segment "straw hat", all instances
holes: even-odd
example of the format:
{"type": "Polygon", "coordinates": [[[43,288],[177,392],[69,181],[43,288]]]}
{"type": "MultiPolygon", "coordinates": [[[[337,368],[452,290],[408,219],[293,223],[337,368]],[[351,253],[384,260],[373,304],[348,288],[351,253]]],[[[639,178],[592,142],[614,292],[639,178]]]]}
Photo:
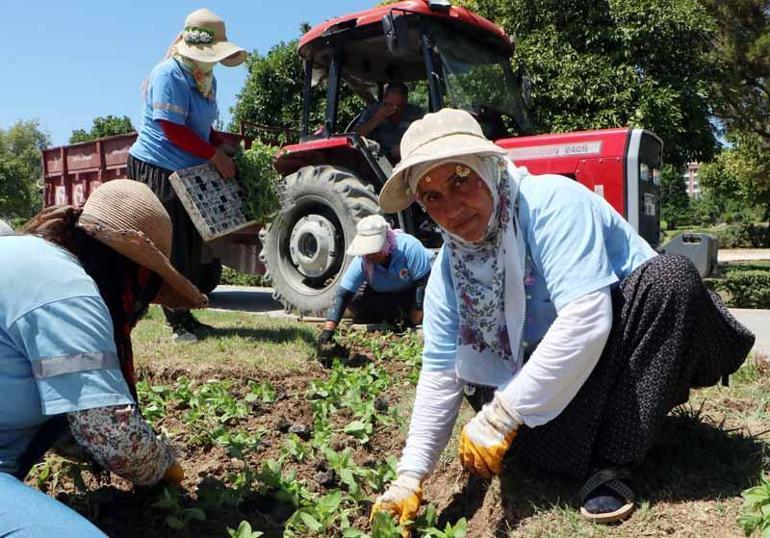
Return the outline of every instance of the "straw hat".
{"type": "Polygon", "coordinates": [[[373,254],[382,250],[385,244],[389,225],[383,216],[379,215],[371,215],[360,220],[357,224],[357,233],[347,250],[347,254],[352,256],[373,254]]]}
{"type": "Polygon", "coordinates": [[[237,66],[244,62],[248,53],[242,48],[227,40],[224,21],[218,16],[207,9],[199,9],[188,15],[185,21],[184,28],[181,34],[181,39],[177,45],[178,53],[193,60],[210,63],[220,62],[227,66],[237,66]]]}
{"type": "Polygon", "coordinates": [[[85,232],[127,258],[159,275],[165,281],[154,301],[172,308],[193,308],[206,306],[207,298],[191,283],[171,266],[169,261],[171,250],[172,224],[168,214],[158,199],[148,186],[133,180],[120,179],[107,182],[95,189],[86,202],[77,223],[85,232]]]}
{"type": "Polygon", "coordinates": [[[383,211],[390,213],[401,211],[407,207],[414,201],[415,189],[420,177],[411,177],[410,172],[414,167],[432,162],[443,161],[456,157],[473,154],[478,155],[505,155],[507,151],[485,138],[479,124],[469,113],[461,110],[445,108],[437,112],[426,114],[423,118],[412,123],[403,136],[400,147],[402,158],[379,194],[379,203],[383,211]]]}

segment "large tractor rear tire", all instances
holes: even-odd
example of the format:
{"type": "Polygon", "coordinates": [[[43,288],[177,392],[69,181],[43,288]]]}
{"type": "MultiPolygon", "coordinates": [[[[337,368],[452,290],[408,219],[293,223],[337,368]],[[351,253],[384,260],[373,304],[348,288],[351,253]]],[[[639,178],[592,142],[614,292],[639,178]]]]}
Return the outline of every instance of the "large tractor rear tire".
{"type": "Polygon", "coordinates": [[[267,268],[265,278],[274,289],[274,297],[282,303],[287,311],[294,311],[302,315],[323,316],[332,304],[340,280],[351,260],[345,253],[355,234],[357,222],[367,216],[380,212],[373,186],[365,183],[347,170],[325,165],[305,167],[285,178],[286,193],[281,213],[259,233],[263,248],[259,259],[267,268]]]}

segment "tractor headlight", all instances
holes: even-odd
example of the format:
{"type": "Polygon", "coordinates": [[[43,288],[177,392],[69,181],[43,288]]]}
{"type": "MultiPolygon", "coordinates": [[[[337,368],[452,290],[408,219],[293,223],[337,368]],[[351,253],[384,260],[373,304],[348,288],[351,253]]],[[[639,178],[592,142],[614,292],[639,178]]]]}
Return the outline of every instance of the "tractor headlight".
{"type": "Polygon", "coordinates": [[[642,163],[641,165],[640,163],[640,180],[644,182],[649,182],[651,178],[650,173],[650,167],[646,164],[642,163]]]}
{"type": "Polygon", "coordinates": [[[652,170],[652,178],[653,184],[659,186],[661,182],[661,170],[656,168],[652,170]]]}

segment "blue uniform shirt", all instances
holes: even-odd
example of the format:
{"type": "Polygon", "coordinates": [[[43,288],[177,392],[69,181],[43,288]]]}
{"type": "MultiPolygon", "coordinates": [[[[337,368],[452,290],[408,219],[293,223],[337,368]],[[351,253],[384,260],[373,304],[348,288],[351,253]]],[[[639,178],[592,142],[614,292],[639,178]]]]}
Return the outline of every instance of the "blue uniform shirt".
{"type": "Polygon", "coordinates": [[[15,473],[21,456],[40,426],[49,416],[92,408],[134,403],[120,369],[115,347],[111,317],[96,285],[71,254],[39,238],[28,236],[0,237],[0,281],[3,285],[0,295],[0,429],[0,472],[15,473]]]}
{"type": "MultiPolygon", "coordinates": [[[[555,319],[558,311],[570,302],[586,294],[617,283],[646,261],[655,256],[655,252],[607,202],[575,181],[559,176],[549,175],[538,177],[526,177],[520,185],[518,217],[527,247],[524,285],[526,296],[526,313],[523,338],[523,346],[533,349],[546,333],[555,319]]],[[[458,322],[457,306],[449,259],[444,247],[440,252],[426,289],[424,327],[425,341],[423,363],[427,370],[452,369],[455,360],[458,322]]]]}
{"type": "MultiPolygon", "coordinates": [[[[372,281],[368,284],[377,292],[397,292],[410,286],[416,281],[425,276],[430,270],[433,257],[433,253],[422,245],[416,238],[404,233],[396,234],[396,247],[391,255],[390,263],[387,268],[379,264],[375,265],[372,281]]],[[[363,260],[362,256],[357,256],[353,261],[344,275],[340,285],[343,289],[355,293],[365,281],[366,277],[363,266],[363,260]]]]}
{"type": "Polygon", "coordinates": [[[204,160],[181,149],[167,139],[160,125],[156,120],[164,120],[189,127],[202,139],[208,143],[212,126],[218,115],[216,100],[216,79],[214,79],[211,98],[206,98],[197,90],[194,78],[172,57],[156,65],[150,74],[144,108],[143,119],[138,138],[129,151],[132,156],[149,164],[174,171],[204,164],[204,160]]]}

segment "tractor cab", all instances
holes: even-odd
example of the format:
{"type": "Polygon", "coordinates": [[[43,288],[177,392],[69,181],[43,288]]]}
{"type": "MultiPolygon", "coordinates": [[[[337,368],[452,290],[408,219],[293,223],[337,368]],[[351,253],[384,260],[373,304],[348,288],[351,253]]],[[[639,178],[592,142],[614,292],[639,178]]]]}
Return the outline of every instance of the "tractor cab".
{"type": "MultiPolygon", "coordinates": [[[[276,157],[275,167],[285,178],[285,212],[262,233],[263,258],[277,295],[290,307],[305,313],[322,313],[331,303],[336,284],[349,261],[344,252],[355,234],[355,223],[366,215],[380,212],[375,198],[395,165],[376,141],[359,136],[354,130],[365,107],[381,100],[386,84],[397,81],[409,86],[409,101],[427,113],[446,107],[465,109],[476,117],[489,138],[496,139],[529,130],[519,79],[511,68],[512,43],[502,28],[464,8],[449,5],[446,0],[409,0],[330,20],[308,31],[300,40],[298,50],[306,69],[300,143],[283,147],[276,157]],[[359,96],[362,102],[358,116],[341,119],[338,107],[343,90],[359,96]],[[326,88],[325,110],[322,123],[311,124],[312,91],[319,86],[326,88]]],[[[441,239],[434,222],[416,205],[396,215],[389,215],[393,225],[417,237],[428,247],[440,247],[441,239]]]]}
{"type": "MultiPolygon", "coordinates": [[[[660,172],[662,160],[662,141],[651,132],[629,128],[529,136],[533,131],[526,114],[526,92],[520,76],[511,69],[512,43],[502,28],[466,9],[449,5],[449,0],[408,0],[329,20],[306,33],[299,42],[299,53],[306,67],[300,142],[281,148],[274,165],[284,178],[283,209],[276,219],[262,230],[260,237],[263,247],[260,259],[265,265],[277,298],[288,308],[304,314],[323,314],[332,303],[340,278],[352,260],[344,253],[355,235],[356,222],[366,216],[380,212],[376,197],[394,166],[377,142],[358,135],[355,130],[359,118],[340,114],[340,99],[353,93],[361,99],[361,110],[382,100],[385,84],[396,81],[408,84],[410,102],[428,113],[447,107],[464,109],[476,117],[487,137],[508,151],[509,157],[535,174],[557,173],[573,178],[606,199],[654,248],[660,244],[660,172]],[[314,88],[326,86],[325,108],[322,121],[311,122],[314,88]]],[[[427,247],[438,247],[442,241],[436,225],[416,203],[396,215],[386,215],[393,225],[415,236],[427,247]]]]}

